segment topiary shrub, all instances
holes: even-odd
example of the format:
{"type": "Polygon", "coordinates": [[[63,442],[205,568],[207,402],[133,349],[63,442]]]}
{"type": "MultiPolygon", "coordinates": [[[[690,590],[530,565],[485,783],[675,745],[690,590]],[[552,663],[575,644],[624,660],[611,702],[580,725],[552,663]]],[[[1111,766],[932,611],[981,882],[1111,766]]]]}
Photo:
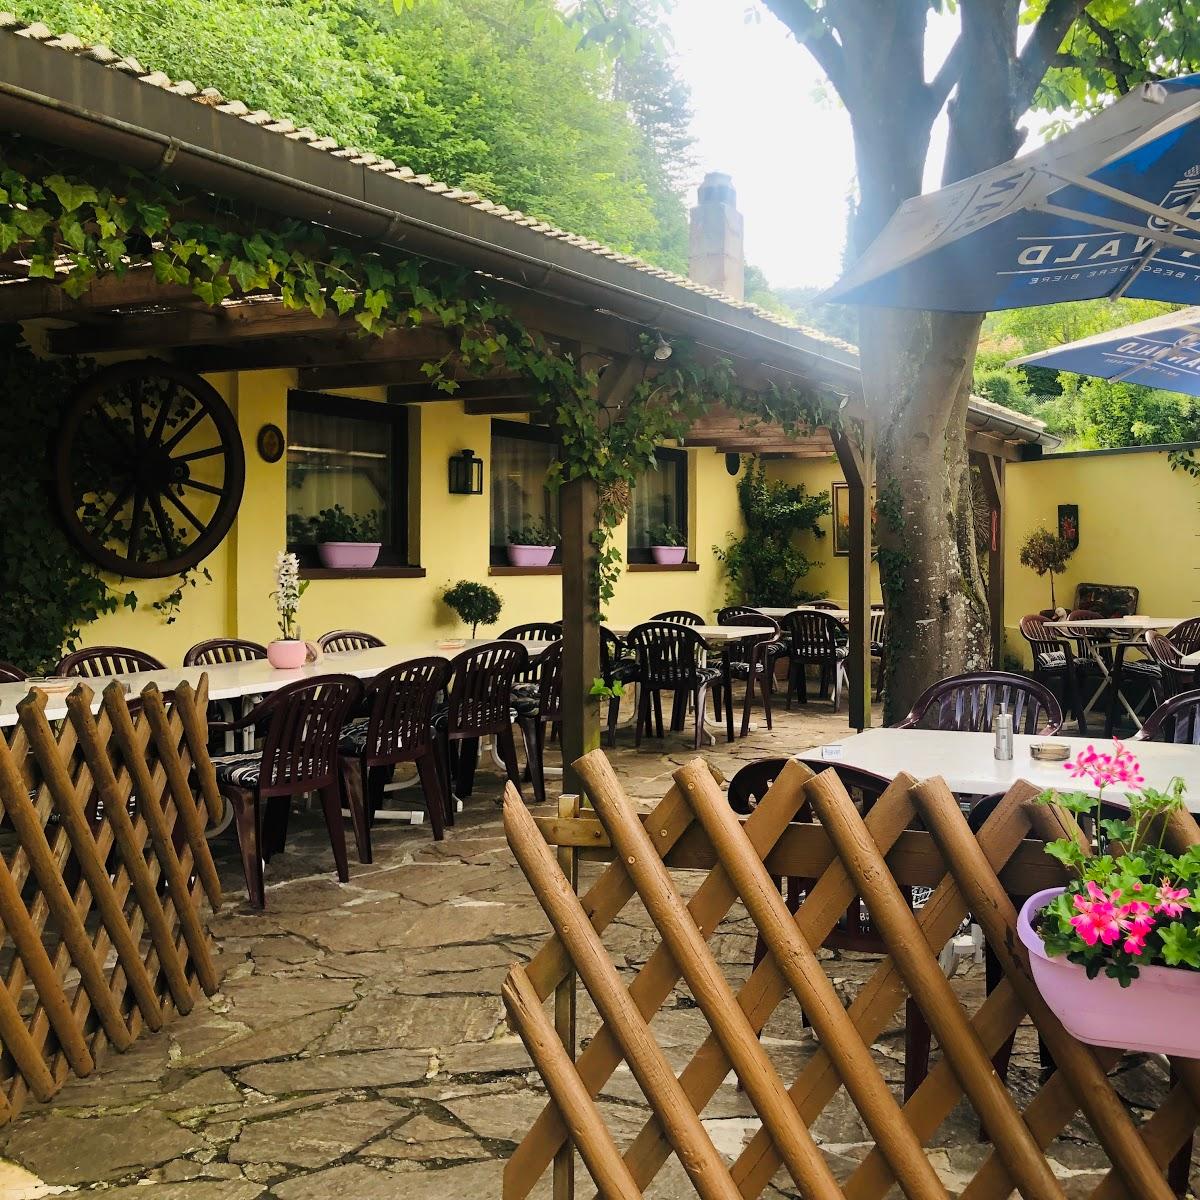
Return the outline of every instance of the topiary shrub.
{"type": "Polygon", "coordinates": [[[461,580],[443,592],[442,600],[463,622],[472,626],[471,637],[475,638],[478,625],[494,624],[501,614],[503,603],[498,593],[489,586],[470,581],[461,580]]]}

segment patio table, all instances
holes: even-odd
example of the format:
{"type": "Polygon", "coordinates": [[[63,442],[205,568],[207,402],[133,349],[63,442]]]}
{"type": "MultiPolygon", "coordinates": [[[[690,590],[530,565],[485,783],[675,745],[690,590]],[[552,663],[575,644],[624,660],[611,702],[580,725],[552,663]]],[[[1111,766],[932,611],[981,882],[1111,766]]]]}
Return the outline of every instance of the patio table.
{"type": "MultiPolygon", "coordinates": [[[[752,637],[759,637],[770,632],[769,627],[759,626],[749,626],[695,625],[690,627],[706,641],[712,643],[724,643],[752,637]]],[[[621,637],[628,635],[636,626],[632,624],[615,624],[607,626],[611,631],[621,637]]]]}
{"type": "MultiPolygon", "coordinates": [[[[1119,674],[1126,648],[1137,643],[1146,631],[1169,629],[1180,623],[1184,618],[1156,617],[1136,614],[1127,617],[1081,620],[1046,621],[1045,628],[1068,635],[1082,643],[1088,655],[1101,673],[1102,681],[1085,705],[1085,712],[1090,714],[1105,687],[1111,685],[1114,676],[1119,674]],[[1101,651],[1106,648],[1114,648],[1111,664],[1101,651]]],[[[1138,729],[1143,723],[1138,712],[1118,688],[1116,697],[1138,729]]]]}
{"type": "MultiPolygon", "coordinates": [[[[1087,779],[1073,779],[1061,763],[1034,761],[1028,748],[1035,742],[1053,741],[1068,744],[1072,756],[1099,740],[1079,737],[1015,735],[1013,760],[999,761],[993,756],[994,739],[991,733],[882,728],[863,731],[826,746],[800,752],[798,757],[816,770],[836,763],[868,771],[890,779],[902,770],[920,779],[940,775],[955,794],[977,796],[1001,792],[1020,779],[1039,787],[1092,792],[1096,790],[1087,779]]],[[[1182,778],[1186,787],[1186,802],[1190,811],[1200,814],[1200,747],[1173,743],[1135,742],[1128,745],[1141,764],[1148,787],[1165,790],[1175,776],[1182,778]]],[[[1120,787],[1110,786],[1104,792],[1106,800],[1122,794],[1120,787]]]]}
{"type": "MultiPolygon", "coordinates": [[[[120,674],[110,677],[128,685],[132,693],[138,693],[151,682],[164,691],[170,690],[186,679],[194,688],[205,673],[209,681],[209,698],[214,701],[264,695],[298,680],[342,672],[366,680],[397,664],[419,657],[439,656],[449,660],[466,648],[490,644],[499,639],[467,639],[461,647],[445,648],[430,641],[324,654],[318,661],[293,670],[278,670],[264,660],[260,660],[120,674]]],[[[17,724],[16,706],[29,692],[31,684],[27,682],[0,684],[0,728],[17,724]]],[[[68,714],[62,696],[49,699],[45,715],[50,720],[64,719],[68,714]]],[[[97,694],[93,709],[99,711],[100,694],[111,679],[97,678],[74,681],[86,683],[97,694]]],[[[549,642],[525,642],[531,657],[541,652],[549,642]]]]}
{"type": "Polygon", "coordinates": [[[824,612],[833,617],[844,624],[849,621],[850,614],[848,609],[825,609],[815,608],[810,605],[797,605],[788,607],[753,606],[756,610],[764,615],[780,620],[795,611],[807,611],[824,612]]]}

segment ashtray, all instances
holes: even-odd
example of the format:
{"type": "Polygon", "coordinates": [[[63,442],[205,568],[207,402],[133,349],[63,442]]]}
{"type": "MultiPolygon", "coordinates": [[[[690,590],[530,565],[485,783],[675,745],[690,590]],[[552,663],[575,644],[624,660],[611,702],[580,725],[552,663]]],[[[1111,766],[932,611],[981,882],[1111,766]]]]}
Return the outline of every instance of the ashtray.
{"type": "Polygon", "coordinates": [[[437,649],[450,650],[463,649],[466,644],[464,639],[447,639],[436,642],[437,649]]]}
{"type": "Polygon", "coordinates": [[[1052,762],[1058,762],[1065,761],[1069,758],[1070,752],[1069,746],[1063,743],[1051,742],[1031,743],[1030,750],[1032,758],[1039,761],[1052,762]]]}
{"type": "Polygon", "coordinates": [[[79,678],[49,677],[30,677],[23,682],[30,688],[36,688],[51,697],[64,696],[69,694],[80,682],[79,678]]]}

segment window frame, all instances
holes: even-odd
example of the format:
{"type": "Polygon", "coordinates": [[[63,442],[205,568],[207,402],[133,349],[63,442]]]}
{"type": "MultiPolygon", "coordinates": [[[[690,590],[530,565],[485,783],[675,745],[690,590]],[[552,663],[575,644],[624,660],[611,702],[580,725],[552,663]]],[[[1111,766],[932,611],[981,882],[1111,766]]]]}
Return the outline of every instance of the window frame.
{"type": "MultiPolygon", "coordinates": [[[[287,395],[288,430],[285,439],[285,465],[291,434],[290,413],[297,411],[323,416],[374,422],[389,426],[391,434],[392,477],[389,509],[391,540],[382,544],[375,570],[412,566],[408,559],[410,535],[409,524],[409,423],[407,406],[292,388],[287,395]]],[[[319,568],[320,564],[315,545],[302,545],[289,542],[288,549],[298,555],[302,568],[319,568]]],[[[289,511],[285,493],[285,522],[289,511]]]]}
{"type": "MultiPolygon", "coordinates": [[[[496,545],[491,542],[492,510],[494,495],[492,471],[495,459],[494,439],[498,436],[540,443],[549,445],[561,455],[561,447],[556,433],[548,426],[492,418],[489,436],[488,484],[489,567],[508,566],[507,543],[496,545]]],[[[555,510],[552,514],[555,526],[561,530],[561,506],[559,493],[551,492],[555,510]]],[[[562,560],[561,541],[555,547],[551,565],[560,567],[562,560]]],[[[545,570],[545,568],[528,568],[532,570],[545,570]]]]}
{"type": "MultiPolygon", "coordinates": [[[[691,561],[689,498],[690,457],[686,448],[661,446],[655,448],[655,457],[660,462],[672,461],[677,464],[675,486],[676,509],[680,519],[679,523],[684,537],[685,553],[685,562],[691,561]]],[[[632,545],[632,535],[633,529],[631,505],[626,534],[626,561],[631,565],[655,564],[650,547],[636,547],[632,545]]]]}

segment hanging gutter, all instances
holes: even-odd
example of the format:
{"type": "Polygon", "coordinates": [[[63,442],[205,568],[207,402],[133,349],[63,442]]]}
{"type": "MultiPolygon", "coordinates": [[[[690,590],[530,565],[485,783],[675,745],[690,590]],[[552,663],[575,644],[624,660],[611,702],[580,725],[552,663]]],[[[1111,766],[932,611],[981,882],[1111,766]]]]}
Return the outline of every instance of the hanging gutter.
{"type": "Polygon", "coordinates": [[[142,78],[124,64],[108,65],[76,51],[81,47],[0,30],[0,126],[204,190],[258,204],[275,212],[440,261],[490,273],[535,292],[577,303],[793,372],[854,397],[862,392],[856,353],[667,279],[563,239],[594,246],[586,239],[543,232],[464,203],[414,183],[378,167],[378,158],[348,150],[330,151],[173,91],[165,77],[142,78]]]}
{"type": "Polygon", "coordinates": [[[1063,439],[1048,431],[1044,422],[974,395],[968,401],[967,425],[974,432],[996,432],[1006,440],[1032,445],[1052,450],[1062,445],[1063,439]]]}

